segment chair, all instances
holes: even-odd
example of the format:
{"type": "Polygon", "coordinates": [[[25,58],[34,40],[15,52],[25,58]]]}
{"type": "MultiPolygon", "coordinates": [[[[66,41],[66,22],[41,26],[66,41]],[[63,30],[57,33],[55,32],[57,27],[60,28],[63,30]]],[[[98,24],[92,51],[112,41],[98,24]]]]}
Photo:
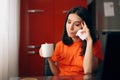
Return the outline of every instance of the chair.
{"type": "Polygon", "coordinates": [[[53,76],[53,73],[52,73],[47,59],[45,57],[44,62],[44,76],[53,76]]]}
{"type": "Polygon", "coordinates": [[[103,80],[116,80],[114,79],[118,77],[119,79],[120,67],[119,63],[120,59],[120,32],[111,32],[109,33],[108,34],[107,38],[106,49],[104,58],[103,67],[102,76],[103,80]]]}

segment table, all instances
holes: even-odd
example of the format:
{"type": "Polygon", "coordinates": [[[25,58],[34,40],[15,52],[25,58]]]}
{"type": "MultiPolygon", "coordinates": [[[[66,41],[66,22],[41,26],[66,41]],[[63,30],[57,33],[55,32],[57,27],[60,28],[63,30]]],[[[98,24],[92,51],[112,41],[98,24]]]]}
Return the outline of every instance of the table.
{"type": "Polygon", "coordinates": [[[12,77],[8,80],[102,80],[100,75],[78,75],[76,76],[46,76],[32,77],[12,77]]]}

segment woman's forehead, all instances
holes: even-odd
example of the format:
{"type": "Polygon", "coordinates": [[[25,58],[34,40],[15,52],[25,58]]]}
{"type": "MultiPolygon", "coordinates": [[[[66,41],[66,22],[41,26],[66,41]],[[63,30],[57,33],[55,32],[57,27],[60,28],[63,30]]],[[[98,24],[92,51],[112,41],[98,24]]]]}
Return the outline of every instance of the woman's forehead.
{"type": "Polygon", "coordinates": [[[82,18],[78,16],[78,15],[74,13],[75,14],[69,14],[68,19],[72,20],[73,21],[81,21],[82,19],[82,18]]]}

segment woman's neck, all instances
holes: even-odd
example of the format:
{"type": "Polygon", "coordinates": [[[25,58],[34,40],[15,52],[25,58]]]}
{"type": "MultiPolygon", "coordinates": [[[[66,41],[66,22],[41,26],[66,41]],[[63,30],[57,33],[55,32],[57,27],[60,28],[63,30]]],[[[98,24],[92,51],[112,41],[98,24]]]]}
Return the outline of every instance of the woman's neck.
{"type": "Polygon", "coordinates": [[[81,41],[82,40],[78,37],[74,37],[72,38],[73,42],[81,41]]]}

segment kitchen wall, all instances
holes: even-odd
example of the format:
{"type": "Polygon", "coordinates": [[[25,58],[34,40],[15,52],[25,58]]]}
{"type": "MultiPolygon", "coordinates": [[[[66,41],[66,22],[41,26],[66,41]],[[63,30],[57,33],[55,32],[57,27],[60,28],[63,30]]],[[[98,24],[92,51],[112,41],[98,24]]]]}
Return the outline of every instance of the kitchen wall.
{"type": "Polygon", "coordinates": [[[106,49],[106,47],[107,37],[109,33],[118,32],[120,32],[120,21],[119,23],[120,15],[120,0],[96,0],[96,25],[97,29],[99,32],[101,41],[102,41],[104,53],[106,49]]]}

